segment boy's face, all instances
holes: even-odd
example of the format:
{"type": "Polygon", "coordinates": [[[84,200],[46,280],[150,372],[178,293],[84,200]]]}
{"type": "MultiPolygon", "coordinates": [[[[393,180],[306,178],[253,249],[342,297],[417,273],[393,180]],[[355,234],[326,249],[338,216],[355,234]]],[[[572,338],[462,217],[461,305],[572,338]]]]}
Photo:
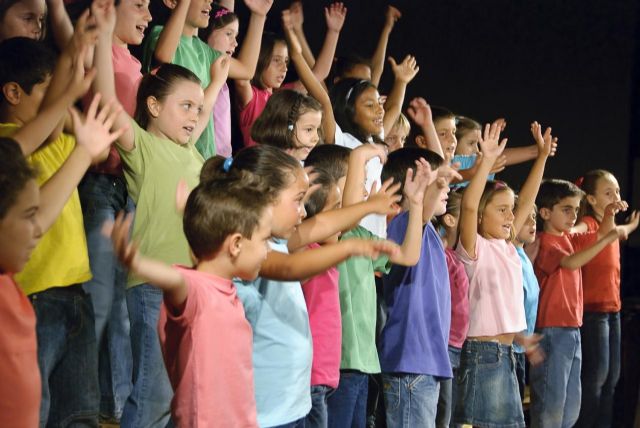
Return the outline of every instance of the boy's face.
{"type": "Polygon", "coordinates": [[[438,216],[442,215],[446,213],[448,197],[450,190],[449,185],[442,187],[441,191],[439,195],[439,201],[434,212],[434,216],[438,216]]]}
{"type": "Polygon", "coordinates": [[[544,221],[545,221],[544,230],[550,233],[559,235],[565,232],[569,232],[571,228],[575,225],[580,204],[581,196],[570,196],[562,199],[551,208],[553,209],[543,208],[540,209],[540,214],[544,221]]]}
{"type": "Polygon", "coordinates": [[[236,262],[237,271],[234,275],[245,280],[253,280],[258,276],[261,266],[270,250],[269,241],[271,237],[271,228],[273,211],[271,207],[267,207],[263,211],[259,224],[252,233],[251,238],[242,238],[242,245],[236,262]]]}
{"type": "Polygon", "coordinates": [[[192,0],[189,7],[185,23],[187,27],[193,28],[196,32],[194,35],[197,35],[197,28],[198,29],[207,27],[209,22],[210,17],[211,7],[212,0],[192,0]]]}
{"type": "Polygon", "coordinates": [[[536,213],[533,209],[531,214],[526,220],[519,233],[517,237],[518,241],[522,242],[524,244],[530,244],[534,242],[536,238],[536,213]]]}
{"type": "Polygon", "coordinates": [[[445,156],[451,158],[454,156],[457,145],[456,132],[455,118],[443,118],[436,121],[434,124],[439,141],[445,156]]]}
{"type": "Polygon", "coordinates": [[[389,153],[403,148],[410,130],[405,127],[399,125],[395,125],[392,129],[389,134],[385,136],[385,140],[384,140],[388,147],[389,153]]]}
{"type": "Polygon", "coordinates": [[[19,94],[11,94],[11,95],[15,101],[12,105],[12,112],[13,116],[12,120],[23,126],[35,118],[41,105],[51,80],[51,75],[48,75],[43,82],[35,84],[32,88],[31,93],[27,94],[19,85],[15,84],[16,90],[19,94]]]}
{"type": "Polygon", "coordinates": [[[7,273],[17,273],[23,269],[42,234],[42,232],[37,220],[37,214],[39,203],[39,188],[35,180],[29,180],[18,196],[15,203],[11,206],[4,217],[0,221],[0,241],[11,245],[0,245],[0,271],[7,273]]]}
{"type": "Polygon", "coordinates": [[[116,24],[114,32],[115,38],[123,44],[128,45],[140,45],[144,37],[144,32],[152,18],[149,9],[150,0],[121,0],[119,4],[116,8],[116,24]]]}
{"type": "Polygon", "coordinates": [[[46,6],[44,0],[20,0],[9,8],[0,22],[0,41],[15,37],[25,37],[37,40],[41,39],[43,35],[43,28],[46,17],[46,6]]]}

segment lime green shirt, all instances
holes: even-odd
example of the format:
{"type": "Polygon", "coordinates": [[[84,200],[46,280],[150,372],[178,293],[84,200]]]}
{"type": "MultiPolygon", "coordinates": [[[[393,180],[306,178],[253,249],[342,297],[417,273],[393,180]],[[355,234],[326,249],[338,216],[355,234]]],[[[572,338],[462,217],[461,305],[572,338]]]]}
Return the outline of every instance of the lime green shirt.
{"type": "MultiPolygon", "coordinates": [[[[214,50],[196,36],[191,37],[185,36],[181,36],[172,63],[186,68],[193,72],[200,80],[203,89],[209,86],[211,80],[210,73],[210,65],[222,54],[218,51],[214,50]]],[[[213,115],[208,118],[208,124],[195,145],[198,150],[205,160],[216,155],[213,115]]],[[[163,27],[164,26],[154,26],[151,31],[144,48],[143,61],[143,71],[149,72],[153,65],[153,54],[163,27]]]]}
{"type": "MultiPolygon", "coordinates": [[[[341,369],[357,370],[366,373],[380,373],[380,367],[375,339],[377,313],[376,308],[376,289],[374,272],[387,273],[391,267],[388,257],[385,255],[375,259],[364,257],[353,257],[338,265],[339,273],[339,293],[342,318],[342,346],[341,369]]],[[[357,238],[364,239],[381,239],[361,226],[357,227],[342,235],[341,240],[357,238]]]]}
{"type": "MultiPolygon", "coordinates": [[[[182,213],[176,208],[176,191],[180,181],[184,180],[191,190],[199,183],[199,176],[204,160],[192,144],[180,145],[169,140],[157,137],[140,128],[133,119],[131,123],[135,136],[135,148],[129,152],[117,147],[123,163],[124,173],[129,193],[136,205],[132,239],[139,243],[140,253],[151,258],[170,264],[180,264],[188,266],[192,264],[188,244],[183,231],[182,213]]],[[[139,285],[145,281],[130,274],[128,281],[128,287],[139,285]]]]}

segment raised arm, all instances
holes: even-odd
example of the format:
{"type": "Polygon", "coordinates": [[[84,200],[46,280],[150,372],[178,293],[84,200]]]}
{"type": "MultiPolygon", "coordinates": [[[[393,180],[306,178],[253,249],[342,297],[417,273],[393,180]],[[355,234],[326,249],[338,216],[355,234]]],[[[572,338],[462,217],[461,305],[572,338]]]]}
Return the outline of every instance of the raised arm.
{"type": "Polygon", "coordinates": [[[163,0],[166,6],[173,10],[160,34],[154,52],[154,59],[159,63],[170,63],[172,62],[184,30],[187,14],[192,0],[163,0]]]}
{"type": "Polygon", "coordinates": [[[319,81],[323,81],[329,76],[334,58],[340,33],[344,24],[347,12],[347,9],[342,2],[336,2],[325,8],[325,17],[327,29],[323,45],[313,66],[312,67],[313,73],[319,81]]]}
{"type": "Polygon", "coordinates": [[[57,47],[62,51],[66,47],[74,33],[74,29],[65,7],[63,0],[47,0],[48,15],[53,34],[57,47]]]}
{"type": "Polygon", "coordinates": [[[371,82],[378,87],[383,71],[389,37],[396,21],[402,16],[399,10],[392,6],[388,6],[385,16],[385,23],[380,35],[380,38],[371,60],[372,74],[371,82]]]}
{"type": "Polygon", "coordinates": [[[557,144],[557,138],[552,137],[550,126],[546,129],[543,136],[540,124],[534,121],[531,125],[531,131],[537,146],[538,153],[537,157],[523,186],[519,194],[518,201],[518,205],[514,213],[514,219],[513,226],[515,230],[517,236],[521,229],[532,212],[535,201],[544,173],[546,162],[551,153],[553,146],[557,144]]]}
{"type": "Polygon", "coordinates": [[[419,67],[416,62],[415,57],[407,55],[401,63],[397,64],[393,58],[389,58],[395,78],[393,87],[387,98],[385,105],[385,112],[383,122],[385,135],[390,133],[401,112],[402,106],[405,96],[406,88],[408,84],[416,75],[419,71],[419,67]]]}
{"type": "Polygon", "coordinates": [[[444,159],[445,157],[442,148],[440,144],[432,117],[432,113],[429,105],[424,98],[417,97],[411,100],[407,112],[409,116],[421,129],[427,143],[427,149],[430,150],[439,155],[444,159]]]}
{"type": "Polygon", "coordinates": [[[305,36],[303,27],[304,19],[304,15],[302,2],[299,0],[295,0],[290,5],[288,10],[289,10],[291,17],[291,22],[293,26],[293,30],[300,41],[303,56],[310,68],[314,67],[316,61],[305,36]]]}
{"type": "Polygon", "coordinates": [[[210,83],[204,91],[204,101],[202,109],[199,115],[199,119],[192,136],[193,141],[197,141],[206,127],[211,116],[214,105],[220,90],[226,81],[228,76],[230,64],[230,59],[227,55],[222,55],[213,62],[210,67],[210,71],[211,79],[210,83]]]}
{"type": "Polygon", "coordinates": [[[362,202],[365,198],[366,163],[372,158],[379,157],[384,165],[387,158],[387,152],[384,146],[365,143],[353,150],[350,154],[348,164],[348,168],[342,200],[342,206],[345,207],[362,202]]]}
{"type": "Polygon", "coordinates": [[[245,0],[245,3],[251,12],[249,23],[245,37],[237,59],[232,57],[229,72],[229,77],[233,79],[238,79],[249,80],[254,76],[261,46],[261,37],[263,32],[267,14],[273,4],[273,0],[245,0]]]}
{"type": "Polygon", "coordinates": [[[503,151],[507,141],[506,139],[499,143],[500,131],[500,126],[495,124],[485,126],[484,135],[480,145],[484,155],[478,169],[477,174],[473,177],[463,195],[459,222],[460,242],[464,249],[472,258],[476,257],[475,251],[478,229],[478,213],[479,203],[486,184],[487,178],[493,164],[503,151]]]}

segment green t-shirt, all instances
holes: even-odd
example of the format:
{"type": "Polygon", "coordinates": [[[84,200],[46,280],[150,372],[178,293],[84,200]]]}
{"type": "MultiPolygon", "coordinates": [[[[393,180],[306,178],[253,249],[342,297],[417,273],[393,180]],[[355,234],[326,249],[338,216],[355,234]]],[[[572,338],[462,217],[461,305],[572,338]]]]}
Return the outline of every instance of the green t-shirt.
{"type": "MultiPolygon", "coordinates": [[[[210,65],[222,54],[218,51],[214,50],[196,36],[191,37],[185,36],[181,36],[172,63],[182,66],[190,70],[200,79],[203,89],[209,86],[211,80],[210,75],[210,65]]],[[[198,150],[205,160],[216,155],[213,116],[208,117],[208,124],[195,145],[198,150]]],[[[143,61],[143,71],[149,72],[153,64],[153,54],[159,37],[164,26],[154,26],[151,31],[144,48],[143,61]]]]}
{"type": "MultiPolygon", "coordinates": [[[[191,265],[190,250],[183,230],[182,213],[176,208],[176,190],[180,181],[184,180],[191,190],[199,183],[199,176],[204,160],[192,144],[180,145],[169,140],[157,137],[140,128],[133,119],[131,123],[135,137],[135,148],[128,152],[117,147],[123,163],[124,173],[129,194],[136,204],[136,208],[132,239],[138,242],[141,254],[169,264],[191,265]]],[[[141,279],[130,274],[127,287],[135,286],[145,282],[141,279]]]]}
{"type": "MultiPolygon", "coordinates": [[[[342,346],[341,369],[357,370],[366,373],[380,373],[380,367],[375,340],[377,312],[376,307],[376,289],[374,272],[387,273],[391,266],[387,256],[383,255],[376,259],[364,257],[353,257],[338,265],[339,275],[339,293],[342,318],[342,346]]],[[[364,239],[381,239],[361,226],[357,227],[342,235],[341,240],[357,238],[364,239]]]]}

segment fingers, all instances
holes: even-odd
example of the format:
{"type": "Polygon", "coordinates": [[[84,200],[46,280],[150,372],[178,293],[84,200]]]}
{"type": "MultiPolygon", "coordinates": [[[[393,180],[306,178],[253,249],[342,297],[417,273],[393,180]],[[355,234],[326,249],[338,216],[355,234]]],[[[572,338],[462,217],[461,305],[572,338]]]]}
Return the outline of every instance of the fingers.
{"type": "Polygon", "coordinates": [[[393,68],[397,67],[397,64],[394,58],[390,56],[388,58],[388,62],[389,62],[392,68],[393,68]]]}

